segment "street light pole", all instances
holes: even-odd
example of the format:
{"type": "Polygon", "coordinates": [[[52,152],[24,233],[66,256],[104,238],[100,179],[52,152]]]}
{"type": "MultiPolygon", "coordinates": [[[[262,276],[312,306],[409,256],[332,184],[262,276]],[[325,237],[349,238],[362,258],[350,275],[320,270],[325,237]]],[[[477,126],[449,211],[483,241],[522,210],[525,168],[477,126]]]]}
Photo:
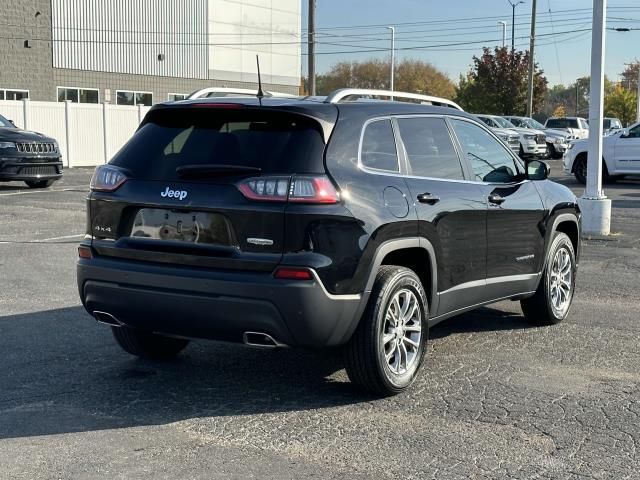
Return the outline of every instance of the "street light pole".
{"type": "Polygon", "coordinates": [[[506,45],[506,32],[507,22],[505,21],[499,21],[498,24],[501,25],[502,25],[502,47],[503,49],[506,45]]]}
{"type": "MultiPolygon", "coordinates": [[[[394,89],[394,85],[395,65],[395,28],[392,26],[385,27],[391,31],[391,46],[390,69],[390,89],[393,93],[394,89]]],[[[393,100],[393,95],[390,99],[393,100]]]]}
{"type": "Polygon", "coordinates": [[[593,10],[590,93],[588,150],[587,159],[587,179],[585,192],[579,200],[579,204],[582,212],[582,230],[585,234],[608,235],[610,231],[611,209],[611,200],[606,198],[602,189],[602,163],[604,84],[606,0],[593,0],[593,10]]]}
{"type": "Polygon", "coordinates": [[[512,7],[512,22],[511,43],[512,43],[511,48],[512,52],[515,48],[515,9],[517,5],[522,4],[525,2],[522,0],[515,2],[511,1],[513,0],[508,0],[509,3],[512,7]]]}

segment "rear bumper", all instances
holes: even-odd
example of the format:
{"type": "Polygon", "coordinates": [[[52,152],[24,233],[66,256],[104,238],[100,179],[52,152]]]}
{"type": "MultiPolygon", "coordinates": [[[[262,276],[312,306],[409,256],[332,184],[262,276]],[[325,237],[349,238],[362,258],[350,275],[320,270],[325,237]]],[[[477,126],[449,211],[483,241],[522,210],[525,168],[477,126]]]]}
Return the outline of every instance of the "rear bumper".
{"type": "Polygon", "coordinates": [[[128,326],[178,336],[242,342],[243,333],[247,331],[267,333],[280,343],[292,346],[319,347],[339,345],[347,341],[361,314],[361,307],[366,301],[359,295],[333,296],[326,291],[317,276],[312,281],[291,281],[274,279],[270,273],[217,271],[135,262],[98,256],[89,260],[79,259],[77,270],[79,293],[86,310],[91,314],[95,311],[107,312],[128,326]]]}
{"type": "Polygon", "coordinates": [[[4,159],[0,158],[0,181],[32,181],[57,179],[62,177],[63,169],[63,165],[61,160],[56,158],[38,160],[28,159],[10,158],[4,159]]]}

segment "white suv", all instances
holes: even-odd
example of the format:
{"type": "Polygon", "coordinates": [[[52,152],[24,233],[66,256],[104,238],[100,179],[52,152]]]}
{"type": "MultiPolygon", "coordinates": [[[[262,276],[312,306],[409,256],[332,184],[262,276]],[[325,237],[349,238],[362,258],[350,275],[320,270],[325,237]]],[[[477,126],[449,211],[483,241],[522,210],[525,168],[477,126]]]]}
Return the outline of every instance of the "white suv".
{"type": "Polygon", "coordinates": [[[558,130],[563,130],[570,134],[569,139],[581,139],[588,138],[589,132],[589,126],[586,119],[579,117],[551,117],[545,123],[545,127],[558,130]]]}
{"type": "Polygon", "coordinates": [[[491,128],[506,128],[514,131],[520,136],[520,144],[519,155],[522,157],[548,157],[546,138],[545,133],[539,130],[517,127],[504,118],[496,115],[477,115],[477,117],[491,128]]]}
{"type": "MultiPolygon", "coordinates": [[[[603,179],[608,180],[614,180],[618,177],[626,175],[640,175],[640,123],[637,123],[630,128],[617,131],[603,138],[603,179]]],[[[574,174],[577,180],[581,183],[586,184],[588,139],[580,139],[571,143],[563,161],[565,172],[574,174]]]]}

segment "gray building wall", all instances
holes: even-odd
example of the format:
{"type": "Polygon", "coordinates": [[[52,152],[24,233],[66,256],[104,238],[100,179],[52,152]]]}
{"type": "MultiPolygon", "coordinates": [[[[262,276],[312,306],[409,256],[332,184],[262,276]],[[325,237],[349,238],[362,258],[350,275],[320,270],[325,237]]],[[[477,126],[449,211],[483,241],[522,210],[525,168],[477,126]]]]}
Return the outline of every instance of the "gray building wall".
{"type": "MultiPolygon", "coordinates": [[[[0,89],[22,89],[29,90],[30,99],[38,101],[57,101],[57,86],[100,89],[100,102],[105,101],[105,91],[110,89],[111,95],[110,102],[115,103],[116,90],[139,91],[152,92],[154,103],[166,101],[169,93],[189,93],[200,88],[218,86],[248,88],[256,88],[256,84],[251,82],[187,79],[183,78],[125,74],[53,68],[52,32],[51,27],[51,0],[0,0],[0,31],[0,89]],[[24,43],[27,39],[30,43],[31,48],[25,48],[24,43]]],[[[265,82],[265,89],[286,93],[298,94],[298,88],[288,85],[269,84],[265,82]]]]}

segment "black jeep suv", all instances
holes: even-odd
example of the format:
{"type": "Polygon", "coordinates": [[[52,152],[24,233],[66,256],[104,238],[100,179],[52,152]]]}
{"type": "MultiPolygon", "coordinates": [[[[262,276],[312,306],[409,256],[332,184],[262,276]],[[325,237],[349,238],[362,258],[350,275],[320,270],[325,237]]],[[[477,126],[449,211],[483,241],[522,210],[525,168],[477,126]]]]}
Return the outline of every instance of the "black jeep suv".
{"type": "Polygon", "coordinates": [[[53,139],[38,133],[28,131],[17,128],[12,122],[0,115],[0,182],[11,181],[24,181],[31,188],[47,188],[55,181],[62,177],[63,166],[57,142],[53,139]]]}
{"type": "Polygon", "coordinates": [[[580,243],[580,215],[575,196],[563,186],[547,180],[548,166],[536,160],[524,164],[485,126],[458,109],[388,101],[335,102],[329,99],[195,99],[153,106],[131,141],[106,165],[96,168],[88,200],[88,235],[79,247],[78,286],[85,309],[99,321],[111,325],[117,343],[130,354],[156,358],[176,355],[193,338],[228,340],[255,346],[343,347],[347,372],[352,382],[381,395],[397,393],[411,385],[423,361],[429,327],[450,316],[503,299],[520,300],[526,318],[541,324],[557,323],[567,316],[573,296],[580,243]]]}

